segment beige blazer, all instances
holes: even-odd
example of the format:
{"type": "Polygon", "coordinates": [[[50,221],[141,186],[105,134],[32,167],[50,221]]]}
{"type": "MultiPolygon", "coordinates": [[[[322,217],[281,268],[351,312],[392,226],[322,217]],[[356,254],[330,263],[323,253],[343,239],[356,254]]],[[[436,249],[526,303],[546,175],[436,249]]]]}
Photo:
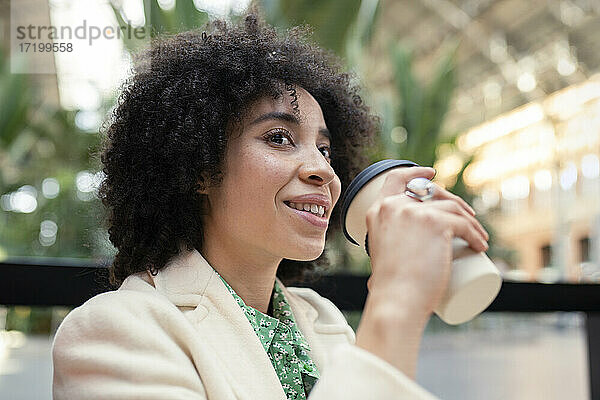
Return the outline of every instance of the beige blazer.
{"type": "MultiPolygon", "coordinates": [[[[181,253],[154,277],[145,272],[132,275],[125,280],[118,290],[97,295],[69,313],[57,331],[53,345],[53,398],[57,400],[70,399],[134,399],[285,400],[285,395],[271,362],[242,310],[211,267],[198,251],[181,253]]],[[[309,400],[419,399],[437,399],[389,363],[355,345],[355,334],[340,311],[334,304],[311,289],[290,287],[282,287],[299,327],[311,347],[311,357],[322,375],[309,396],[309,400]]]]}

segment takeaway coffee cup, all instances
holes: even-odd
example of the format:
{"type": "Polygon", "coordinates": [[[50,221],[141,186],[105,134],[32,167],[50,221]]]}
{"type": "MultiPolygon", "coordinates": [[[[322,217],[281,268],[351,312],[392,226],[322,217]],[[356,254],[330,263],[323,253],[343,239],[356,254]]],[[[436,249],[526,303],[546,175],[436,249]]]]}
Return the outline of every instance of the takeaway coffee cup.
{"type": "MultiPolygon", "coordinates": [[[[484,252],[478,253],[472,250],[465,241],[459,238],[453,238],[453,261],[450,280],[445,294],[434,311],[442,320],[451,325],[456,325],[469,321],[478,315],[488,307],[498,294],[503,280],[498,270],[484,252]]],[[[343,232],[347,239],[354,244],[365,248],[367,232],[366,219],[367,210],[376,200],[385,180],[387,173],[396,168],[419,166],[415,163],[407,160],[390,160],[380,161],[371,165],[357,175],[345,192],[343,197],[341,218],[343,232]]],[[[399,236],[398,241],[403,239],[399,236]]]]}

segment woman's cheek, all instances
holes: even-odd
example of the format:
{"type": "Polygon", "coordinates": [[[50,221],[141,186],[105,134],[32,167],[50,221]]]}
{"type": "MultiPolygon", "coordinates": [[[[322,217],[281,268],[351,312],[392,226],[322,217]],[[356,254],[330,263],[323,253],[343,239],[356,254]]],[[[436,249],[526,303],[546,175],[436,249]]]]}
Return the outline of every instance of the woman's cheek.
{"type": "Polygon", "coordinates": [[[338,176],[336,175],[333,182],[330,184],[330,188],[332,197],[333,206],[335,206],[339,200],[341,193],[341,182],[338,176]]]}
{"type": "Polygon", "coordinates": [[[256,176],[261,175],[268,179],[269,178],[273,180],[272,182],[276,182],[280,179],[287,177],[292,166],[293,162],[289,159],[283,157],[279,154],[265,154],[256,165],[257,171],[255,172],[256,176]]]}

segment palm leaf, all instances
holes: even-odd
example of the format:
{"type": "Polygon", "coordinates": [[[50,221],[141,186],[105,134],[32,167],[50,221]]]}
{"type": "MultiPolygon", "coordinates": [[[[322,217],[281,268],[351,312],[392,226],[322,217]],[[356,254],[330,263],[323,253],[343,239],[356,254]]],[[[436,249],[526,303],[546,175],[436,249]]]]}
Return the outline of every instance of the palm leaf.
{"type": "Polygon", "coordinates": [[[279,0],[274,8],[273,0],[262,0],[260,2],[266,12],[267,21],[277,26],[290,27],[290,26],[308,24],[313,28],[313,37],[322,46],[333,51],[339,55],[344,55],[346,41],[352,25],[355,21],[361,4],[361,0],[347,0],[343,1],[325,0],[279,0]]]}
{"type": "Polygon", "coordinates": [[[192,0],[180,0],[176,2],[176,6],[174,10],[174,16],[177,23],[173,23],[172,27],[178,29],[177,31],[184,31],[197,28],[203,26],[208,20],[208,13],[197,10],[192,0]]]}
{"type": "Polygon", "coordinates": [[[423,96],[421,87],[414,77],[412,70],[412,57],[409,51],[405,47],[398,46],[392,49],[392,63],[396,87],[400,103],[397,115],[398,122],[407,129],[408,135],[404,149],[406,154],[401,157],[406,158],[411,158],[418,162],[420,161],[416,158],[419,141],[420,124],[422,109],[422,98],[423,96]]]}
{"type": "MultiPolygon", "coordinates": [[[[157,0],[144,0],[144,12],[146,20],[145,28],[149,30],[151,38],[161,34],[173,34],[197,28],[205,24],[209,19],[207,13],[199,10],[195,7],[193,0],[178,0],[173,9],[165,10],[160,7],[157,0]]],[[[144,43],[144,41],[123,35],[125,45],[129,50],[134,51],[138,50],[144,43]]],[[[123,17],[119,8],[112,5],[114,13],[120,25],[125,26],[129,24],[123,17]]]]}
{"type": "Polygon", "coordinates": [[[13,74],[9,72],[10,66],[8,60],[5,58],[0,50],[0,104],[3,104],[0,108],[0,147],[7,147],[15,140],[21,130],[26,124],[31,101],[31,93],[26,74],[13,74]]]}
{"type": "Polygon", "coordinates": [[[444,57],[438,66],[432,82],[426,89],[424,93],[419,136],[419,148],[422,149],[421,153],[424,158],[422,161],[427,165],[432,165],[435,160],[435,150],[439,141],[443,122],[449,107],[450,101],[456,85],[454,68],[455,62],[456,47],[444,57]]]}

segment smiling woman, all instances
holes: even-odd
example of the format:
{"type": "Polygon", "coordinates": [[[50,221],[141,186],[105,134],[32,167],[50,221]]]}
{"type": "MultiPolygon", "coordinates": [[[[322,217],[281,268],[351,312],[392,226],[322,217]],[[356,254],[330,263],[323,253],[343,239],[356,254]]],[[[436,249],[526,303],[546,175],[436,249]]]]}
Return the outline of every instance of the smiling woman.
{"type": "MultiPolygon", "coordinates": [[[[344,187],[366,163],[364,153],[378,126],[339,62],[307,40],[305,31],[294,28],[281,37],[251,13],[239,26],[216,21],[205,29],[154,40],[150,49],[139,58],[135,75],[127,82],[107,128],[101,156],[106,177],[98,192],[107,209],[110,239],[118,251],[110,269],[111,281],[118,289],[94,297],[66,317],[56,334],[53,349],[55,399],[306,399],[320,400],[380,398],[433,398],[399,369],[382,358],[372,344],[384,344],[379,317],[369,319],[359,341],[337,307],[311,289],[287,287],[288,279],[300,277],[323,259],[327,235],[340,226],[337,202],[344,187]]],[[[378,316],[383,309],[370,303],[365,315],[378,316]]],[[[406,331],[407,343],[412,346],[413,331],[406,331]]],[[[395,356],[405,350],[395,346],[395,356]]]]}
{"type": "MultiPolygon", "coordinates": [[[[110,240],[119,251],[111,268],[113,284],[117,285],[132,273],[148,270],[157,271],[178,251],[180,245],[201,250],[206,239],[204,220],[209,200],[200,187],[218,186],[227,166],[233,168],[234,157],[225,157],[232,137],[241,135],[236,143],[250,144],[250,134],[260,139],[270,135],[274,137],[261,143],[270,145],[262,149],[252,148],[259,154],[288,154],[303,157],[309,154],[304,150],[309,139],[314,142],[311,148],[329,146],[331,166],[344,186],[366,163],[364,148],[372,141],[378,120],[368,112],[359,95],[359,88],[349,85],[350,77],[342,71],[341,64],[324,51],[308,42],[303,30],[295,28],[284,37],[278,37],[274,29],[260,24],[255,17],[248,17],[244,26],[227,26],[224,22],[216,21],[204,31],[189,32],[157,40],[149,51],[138,58],[138,72],[126,85],[107,132],[102,158],[107,178],[100,189],[100,196],[109,211],[110,240]],[[311,129],[316,129],[325,137],[314,138],[311,129]],[[281,142],[280,151],[276,151],[277,142],[281,142]]],[[[277,273],[284,282],[300,277],[315,264],[284,258],[277,273]]],[[[338,213],[336,208],[330,216],[329,226],[336,230],[338,213]]],[[[248,182],[258,188],[266,182],[257,175],[248,182]]],[[[247,201],[239,212],[248,210],[252,200],[246,193],[242,198],[247,201]]],[[[279,166],[272,165],[269,172],[278,173],[279,166]]],[[[308,185],[293,195],[306,194],[308,185]]]]}

